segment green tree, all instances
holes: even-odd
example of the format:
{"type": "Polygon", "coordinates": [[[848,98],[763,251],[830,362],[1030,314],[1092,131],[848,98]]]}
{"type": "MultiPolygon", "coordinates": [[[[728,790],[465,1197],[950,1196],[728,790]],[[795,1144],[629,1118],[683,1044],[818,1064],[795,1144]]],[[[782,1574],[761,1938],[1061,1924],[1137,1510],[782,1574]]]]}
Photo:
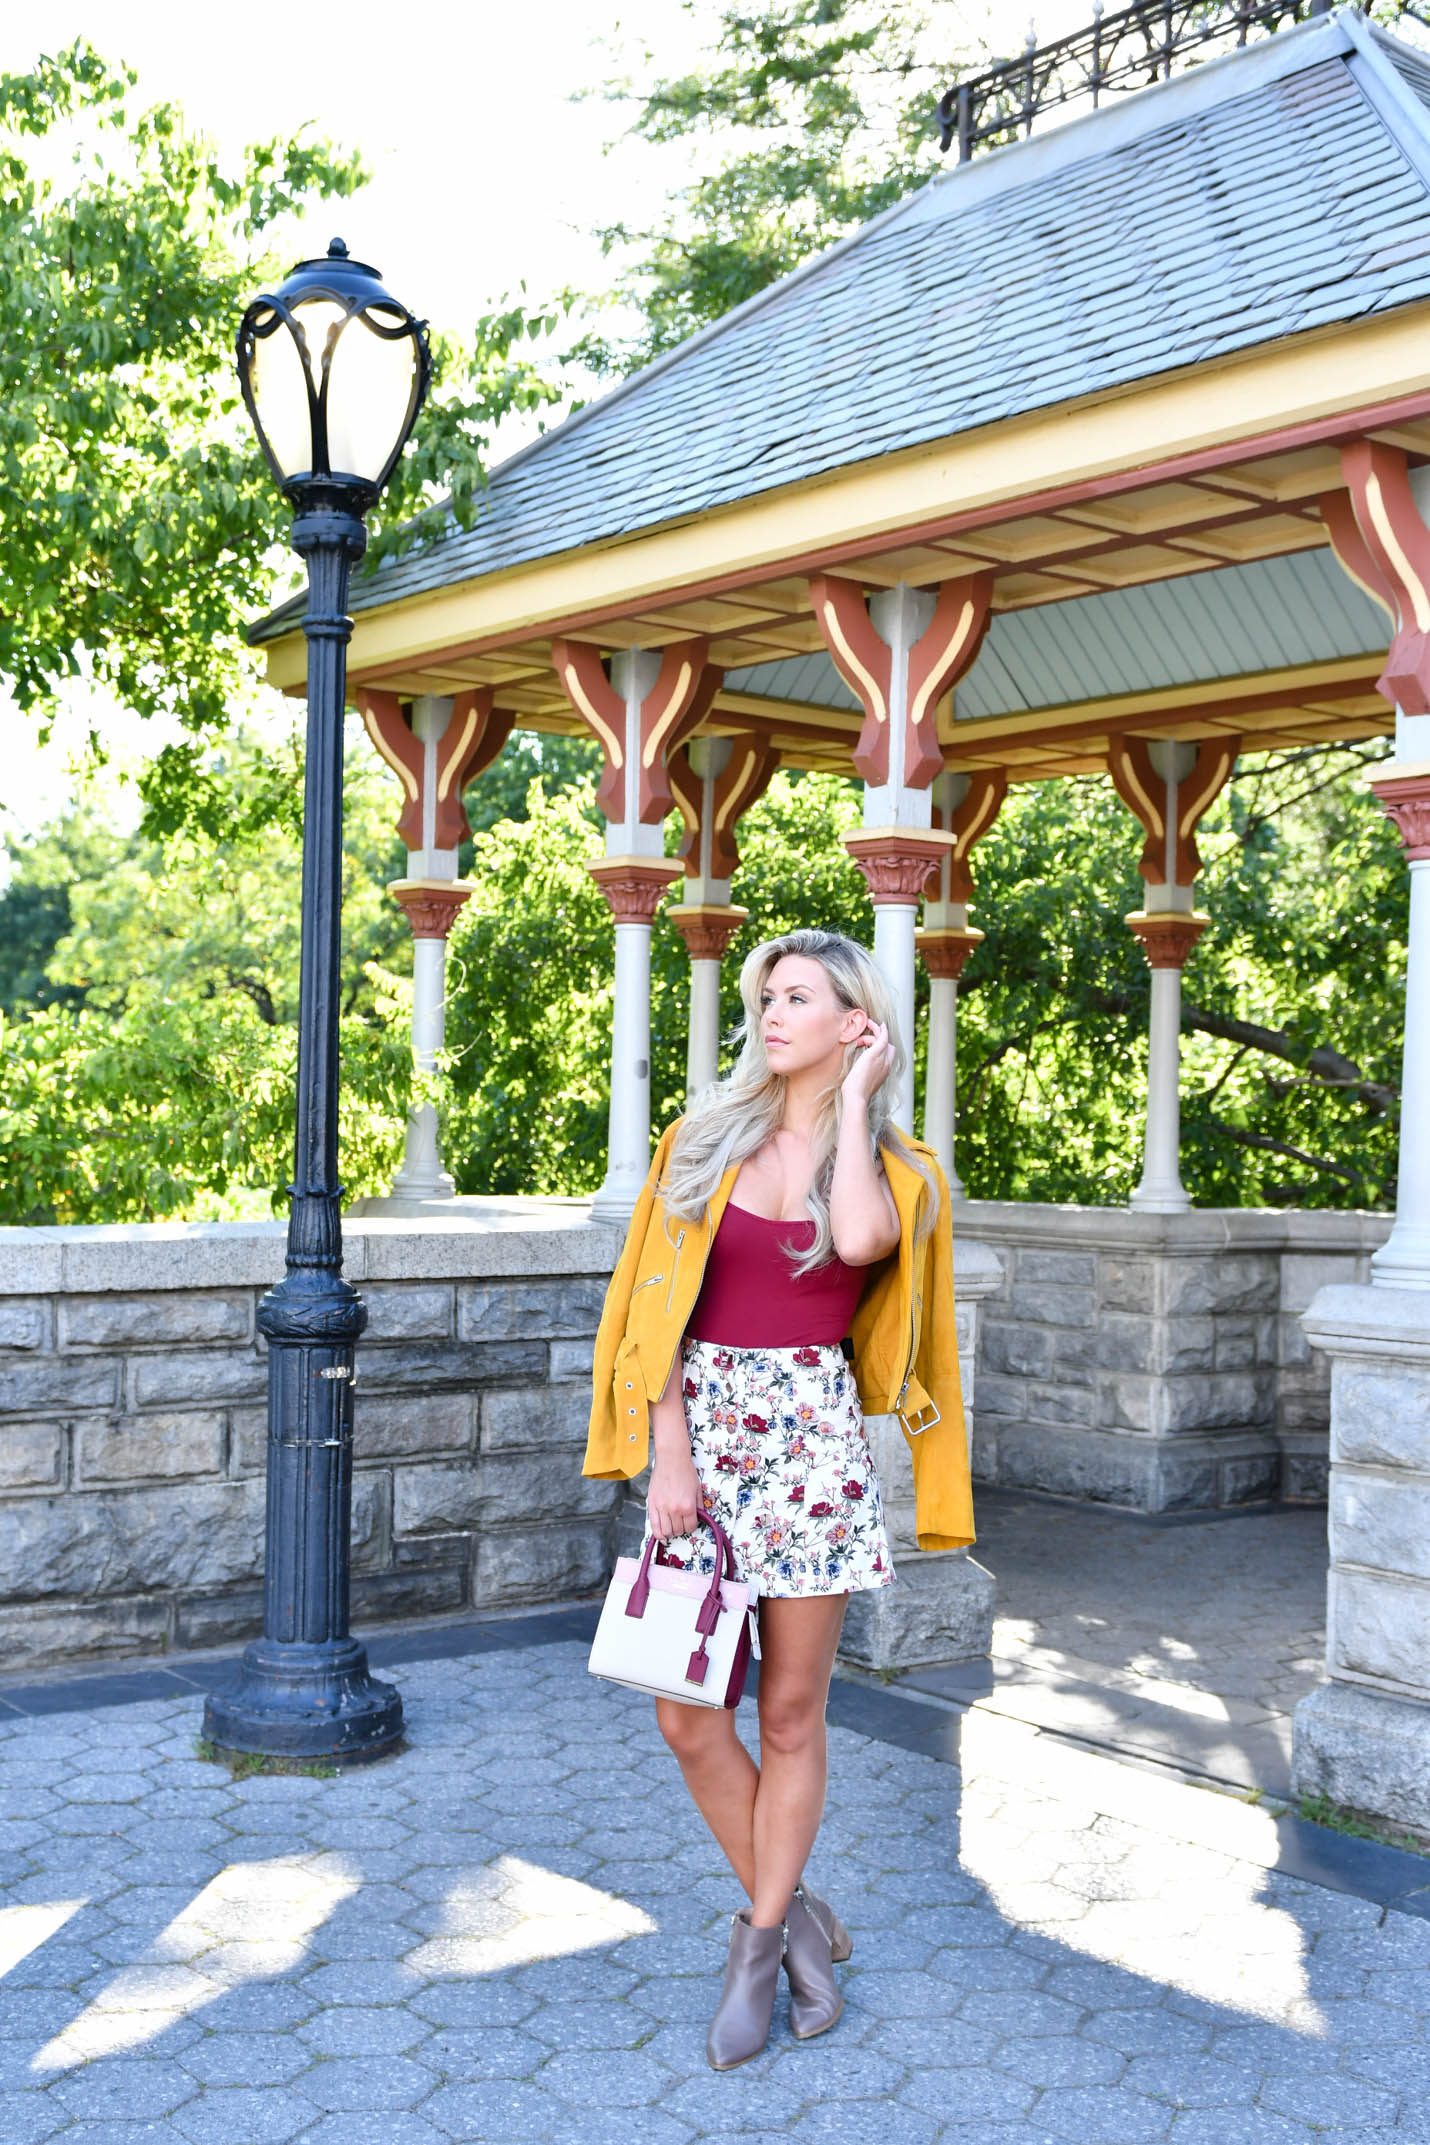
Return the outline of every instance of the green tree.
{"type": "MultiPolygon", "coordinates": [[[[1349,745],[1247,756],[1198,835],[1205,865],[1196,893],[1212,919],[1184,974],[1182,1176],[1195,1203],[1209,1205],[1384,1206],[1393,1202],[1406,924],[1406,875],[1395,834],[1355,777],[1384,748],[1349,745]]],[[[1149,973],[1122,915],[1142,904],[1144,888],[1134,868],[1142,836],[1103,776],[1016,788],[973,860],[979,895],[973,919],[987,934],[965,971],[959,998],[959,1167],[971,1191],[986,1197],[1123,1204],[1138,1179],[1145,1103],[1149,973]]]]}
{"type": "MultiPolygon", "coordinates": [[[[236,732],[211,771],[239,796],[270,782],[281,793],[285,810],[262,830],[240,823],[218,838],[194,828],[165,840],[113,831],[113,793],[100,786],[22,849],[0,903],[0,945],[10,942],[12,918],[63,918],[48,946],[32,931],[29,957],[40,961],[41,982],[28,1005],[10,1000],[0,1024],[0,1219],[11,1222],[148,1219],[261,1211],[280,1203],[291,1165],[298,964],[301,756],[297,732],[276,743],[236,732]]],[[[342,974],[342,1154],[350,1192],[383,1190],[397,1164],[412,1080],[408,1034],[410,937],[384,883],[402,872],[393,787],[354,721],[347,755],[342,974]]]]}
{"type": "Polygon", "coordinates": [[[605,95],[636,108],[631,132],[654,145],[689,139],[700,145],[701,174],[671,196],[649,224],[618,223],[597,233],[620,267],[613,296],[637,312],[643,324],[633,336],[588,336],[583,352],[599,370],[622,373],[660,354],[896,202],[940,166],[933,117],[937,97],[969,65],[969,47],[955,0],[768,0],[755,6],[725,2],[715,10],[709,60],[684,75],[606,84],[605,95]]]}
{"type": "MultiPolygon", "coordinates": [[[[0,74],[0,286],[5,292],[6,333],[0,337],[0,549],[6,560],[6,599],[0,611],[0,680],[20,707],[43,718],[69,680],[88,675],[137,712],[177,714],[187,737],[156,755],[140,781],[154,828],[169,831],[204,813],[216,833],[230,801],[215,794],[205,746],[225,729],[240,686],[253,675],[244,622],[270,605],[276,573],[292,563],[283,543],[287,515],[260,460],[238,398],[231,343],[242,305],[286,266],[271,247],[293,215],[350,195],[366,177],[360,159],[302,135],[254,144],[229,168],[172,104],[138,107],[135,77],[80,42],[25,74],[0,74]],[[70,148],[63,180],[46,174],[70,148]]],[[[480,507],[483,449],[494,425],[511,411],[536,409],[556,395],[523,348],[554,321],[516,302],[483,317],[467,339],[434,338],[441,379],[374,523],[373,559],[423,533],[422,512],[445,490],[458,523],[469,527],[480,507]]]]}

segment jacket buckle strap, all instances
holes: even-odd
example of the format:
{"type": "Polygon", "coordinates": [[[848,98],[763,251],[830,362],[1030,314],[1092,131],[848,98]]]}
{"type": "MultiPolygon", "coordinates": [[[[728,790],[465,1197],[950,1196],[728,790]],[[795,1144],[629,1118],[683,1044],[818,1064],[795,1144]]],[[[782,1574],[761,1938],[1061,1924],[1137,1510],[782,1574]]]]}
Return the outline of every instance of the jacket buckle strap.
{"type": "Polygon", "coordinates": [[[912,1419],[903,1409],[899,1409],[899,1418],[908,1436],[919,1435],[941,1422],[941,1412],[931,1399],[913,1411],[912,1419]]]}

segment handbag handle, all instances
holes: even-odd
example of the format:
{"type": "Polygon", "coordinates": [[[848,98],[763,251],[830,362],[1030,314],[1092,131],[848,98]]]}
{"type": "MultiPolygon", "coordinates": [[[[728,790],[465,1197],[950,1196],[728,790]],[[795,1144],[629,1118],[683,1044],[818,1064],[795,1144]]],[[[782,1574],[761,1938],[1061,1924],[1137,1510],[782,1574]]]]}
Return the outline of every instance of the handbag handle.
{"type": "MultiPolygon", "coordinates": [[[[696,1628],[703,1636],[713,1632],[723,1607],[720,1590],[722,1573],[728,1579],[734,1579],[733,1548],[724,1530],[704,1505],[697,1505],[697,1519],[709,1526],[716,1538],[716,1559],[710,1585],[696,1619],[696,1628]]],[[[627,1601],[625,1614],[639,1619],[644,1615],[650,1592],[650,1568],[657,1544],[655,1534],[647,1536],[638,1572],[627,1601]]]]}

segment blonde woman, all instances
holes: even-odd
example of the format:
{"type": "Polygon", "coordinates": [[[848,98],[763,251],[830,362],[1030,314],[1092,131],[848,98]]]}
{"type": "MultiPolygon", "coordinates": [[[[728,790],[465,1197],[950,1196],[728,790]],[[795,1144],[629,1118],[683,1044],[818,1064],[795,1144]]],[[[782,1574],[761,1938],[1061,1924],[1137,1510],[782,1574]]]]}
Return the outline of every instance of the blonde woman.
{"type": "Polygon", "coordinates": [[[663,1135],[608,1292],[595,1351],[595,1395],[584,1472],[604,1479],[639,1474],[654,1444],[646,1516],[668,1559],[709,1572],[714,1539],[696,1520],[702,1504],[732,1539],[738,1572],[760,1595],[759,1767],[736,1734],[734,1713],[658,1699],[657,1720],[692,1796],[749,1899],[734,1917],[725,1979],[706,2047],[713,2068],[733,2068],[766,2046],[781,1963],[791,1984],[790,2026],[799,2039],[827,2031],[843,2010],[833,1966],[852,1946],[834,1911],[802,1882],[826,1797],[825,1704],[849,1593],[889,1585],[895,1575],[862,1411],[900,1414],[912,1445],[920,1548],[961,1546],[974,1538],[955,1340],[948,1190],[934,1156],[891,1124],[888,1094],[905,1061],[890,991],[867,951],[840,935],[807,929],[759,945],[742,966],[743,1029],[737,1065],[663,1135]]]}

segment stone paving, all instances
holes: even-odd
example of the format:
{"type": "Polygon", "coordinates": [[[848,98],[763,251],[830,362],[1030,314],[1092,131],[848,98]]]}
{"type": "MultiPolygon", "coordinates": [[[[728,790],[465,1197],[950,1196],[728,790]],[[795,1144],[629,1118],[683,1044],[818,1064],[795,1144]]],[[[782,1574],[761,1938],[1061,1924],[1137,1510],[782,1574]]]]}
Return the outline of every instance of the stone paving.
{"type": "MultiPolygon", "coordinates": [[[[828,1815],[813,1873],[854,1931],[844,2019],[825,2040],[794,2044],[781,2005],[769,2051],[744,2070],[715,2077],[702,2058],[734,1892],[638,1696],[590,1682],[579,1640],[526,1644],[494,1625],[488,1651],[401,1666],[412,1747],[391,1762],[334,1778],[255,1777],[239,1782],[194,1756],[198,1695],[0,1720],[0,2139],[7,2145],[450,2145],[452,2141],[763,2145],[774,2139],[958,2145],[1303,2145],[1326,2135],[1368,2145],[1430,2140],[1430,1918],[1307,1881],[1283,1866],[1286,1818],[1062,1743],[1017,1721],[839,1683],[835,1725],[828,1815]]],[[[1416,1885],[1430,1865],[1394,1857],[1416,1885]]]]}
{"type": "Polygon", "coordinates": [[[914,1674],[911,1683],[1108,1748],[1138,1753],[1220,1782],[1289,1796],[1292,1711],[1323,1678],[1328,1551],[1324,1508],[1290,1508],[1168,1525],[1121,1514],[983,1489],[978,1496],[978,1559],[996,1574],[998,1588],[992,1662],[914,1674]]]}

